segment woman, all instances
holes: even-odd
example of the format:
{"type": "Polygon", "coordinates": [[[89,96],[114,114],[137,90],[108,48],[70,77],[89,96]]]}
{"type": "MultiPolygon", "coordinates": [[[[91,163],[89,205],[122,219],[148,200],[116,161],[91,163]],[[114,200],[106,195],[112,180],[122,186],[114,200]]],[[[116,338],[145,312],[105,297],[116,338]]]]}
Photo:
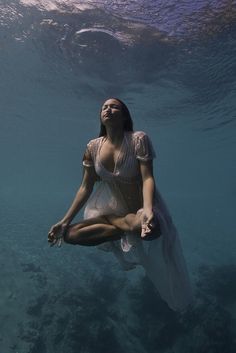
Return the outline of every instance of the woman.
{"type": "Polygon", "coordinates": [[[155,154],[148,136],[143,132],[133,132],[133,123],[128,109],[124,103],[116,98],[110,98],[104,102],[100,113],[101,125],[100,137],[90,141],[87,146],[83,159],[84,171],[82,183],[72,204],[63,219],[51,228],[47,240],[53,245],[61,241],[62,237],[66,243],[90,246],[104,244],[113,251],[122,264],[133,266],[133,262],[127,262],[123,254],[135,256],[136,262],[142,264],[161,296],[173,310],[180,310],[186,307],[191,299],[191,291],[188,276],[177,233],[165,204],[156,188],[153,176],[152,163],[155,154]],[[86,203],[84,215],[85,220],[71,225],[73,218],[86,203]],[[95,183],[97,186],[96,191],[92,193],[95,183]]]}

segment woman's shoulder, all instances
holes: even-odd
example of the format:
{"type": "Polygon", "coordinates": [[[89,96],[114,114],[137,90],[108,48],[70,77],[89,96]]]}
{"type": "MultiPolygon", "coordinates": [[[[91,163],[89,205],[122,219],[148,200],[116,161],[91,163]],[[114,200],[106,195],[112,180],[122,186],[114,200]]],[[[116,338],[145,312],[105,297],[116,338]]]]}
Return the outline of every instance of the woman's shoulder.
{"type": "Polygon", "coordinates": [[[103,137],[104,136],[100,137],[99,137],[89,140],[87,144],[88,147],[93,147],[98,146],[103,137]]]}
{"type": "Polygon", "coordinates": [[[147,136],[147,133],[143,131],[134,131],[133,134],[134,137],[140,137],[147,136]]]}
{"type": "Polygon", "coordinates": [[[131,133],[131,136],[134,141],[135,141],[148,137],[147,133],[143,131],[135,131],[131,133]]]}
{"type": "Polygon", "coordinates": [[[146,132],[142,131],[136,131],[132,133],[132,137],[133,143],[134,144],[137,158],[143,161],[146,161],[155,158],[155,152],[153,148],[152,143],[149,137],[146,132]]]}

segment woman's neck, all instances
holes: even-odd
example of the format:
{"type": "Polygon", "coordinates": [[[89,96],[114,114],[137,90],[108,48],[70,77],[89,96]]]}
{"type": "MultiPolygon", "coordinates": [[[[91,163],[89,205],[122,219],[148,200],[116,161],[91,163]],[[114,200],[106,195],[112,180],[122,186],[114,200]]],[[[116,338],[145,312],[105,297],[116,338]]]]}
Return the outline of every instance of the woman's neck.
{"type": "Polygon", "coordinates": [[[124,136],[124,130],[122,129],[116,129],[108,127],[106,127],[106,136],[109,141],[113,144],[116,145],[120,145],[123,140],[124,136]]]}

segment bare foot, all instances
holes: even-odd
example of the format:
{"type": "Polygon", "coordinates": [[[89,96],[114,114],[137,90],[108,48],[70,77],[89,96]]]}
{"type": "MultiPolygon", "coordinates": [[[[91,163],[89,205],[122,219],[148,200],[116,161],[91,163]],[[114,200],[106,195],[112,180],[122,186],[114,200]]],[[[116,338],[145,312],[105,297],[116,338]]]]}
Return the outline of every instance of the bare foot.
{"type": "Polygon", "coordinates": [[[141,229],[141,238],[142,238],[146,237],[150,232],[151,234],[151,232],[153,228],[151,225],[152,224],[147,223],[143,223],[141,229]]]}
{"type": "Polygon", "coordinates": [[[159,223],[155,223],[151,222],[152,223],[145,223],[142,225],[141,236],[144,240],[149,240],[153,239],[158,238],[161,236],[161,231],[159,223]]]}

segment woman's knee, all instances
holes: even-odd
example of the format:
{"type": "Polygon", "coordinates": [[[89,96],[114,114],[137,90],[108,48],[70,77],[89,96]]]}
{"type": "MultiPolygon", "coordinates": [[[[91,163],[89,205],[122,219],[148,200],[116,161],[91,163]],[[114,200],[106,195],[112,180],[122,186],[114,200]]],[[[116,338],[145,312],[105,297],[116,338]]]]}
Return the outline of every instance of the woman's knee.
{"type": "Polygon", "coordinates": [[[77,244],[79,236],[80,230],[80,229],[78,226],[76,230],[75,230],[73,226],[71,228],[70,226],[64,234],[64,240],[66,243],[73,244],[77,244]]]}
{"type": "Polygon", "coordinates": [[[73,244],[77,244],[78,243],[78,239],[80,239],[80,234],[82,229],[90,224],[90,222],[88,221],[82,221],[75,224],[70,225],[67,230],[64,234],[64,241],[67,243],[73,244]]]}
{"type": "Polygon", "coordinates": [[[125,216],[125,221],[128,227],[130,232],[139,232],[141,229],[141,225],[139,217],[138,218],[136,214],[129,214],[125,216]]]}

